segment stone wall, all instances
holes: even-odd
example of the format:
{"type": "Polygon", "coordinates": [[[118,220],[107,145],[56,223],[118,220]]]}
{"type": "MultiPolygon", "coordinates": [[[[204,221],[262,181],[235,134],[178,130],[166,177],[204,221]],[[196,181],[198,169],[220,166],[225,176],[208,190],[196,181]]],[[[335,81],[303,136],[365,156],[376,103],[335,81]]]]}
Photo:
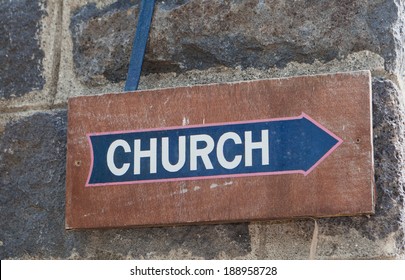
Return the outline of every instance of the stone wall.
{"type": "Polygon", "coordinates": [[[67,123],[67,101],[69,97],[123,91],[140,0],[12,0],[0,2],[0,259],[9,259],[283,259],[308,259],[311,243],[317,242],[315,259],[380,259],[405,258],[405,193],[405,114],[404,89],[405,3],[401,0],[288,1],[278,0],[157,0],[140,87],[146,89],[229,81],[246,80],[358,70],[372,71],[374,148],[377,195],[376,215],[369,216],[316,219],[318,227],[317,236],[313,235],[315,224],[313,219],[156,228],[70,231],[64,229],[66,137],[67,123]]]}

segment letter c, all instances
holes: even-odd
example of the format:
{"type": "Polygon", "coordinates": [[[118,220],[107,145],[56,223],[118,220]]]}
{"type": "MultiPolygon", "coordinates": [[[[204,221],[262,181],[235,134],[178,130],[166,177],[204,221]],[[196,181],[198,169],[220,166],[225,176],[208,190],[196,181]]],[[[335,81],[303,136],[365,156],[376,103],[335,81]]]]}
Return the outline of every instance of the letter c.
{"type": "Polygon", "coordinates": [[[232,140],[236,144],[240,144],[242,143],[241,139],[238,134],[237,134],[233,132],[228,132],[226,133],[225,133],[219,138],[217,146],[217,156],[218,160],[222,167],[226,168],[227,169],[233,169],[237,167],[240,164],[242,157],[241,155],[236,155],[232,161],[229,161],[225,158],[224,153],[224,145],[227,140],[232,140]]]}
{"type": "Polygon", "coordinates": [[[124,140],[118,139],[120,140],[116,140],[109,146],[107,154],[107,164],[110,171],[116,176],[121,176],[125,174],[128,170],[130,166],[130,163],[125,163],[119,168],[115,165],[114,161],[114,157],[115,151],[117,147],[121,147],[123,148],[125,153],[127,153],[131,152],[131,150],[129,144],[124,140]]]}

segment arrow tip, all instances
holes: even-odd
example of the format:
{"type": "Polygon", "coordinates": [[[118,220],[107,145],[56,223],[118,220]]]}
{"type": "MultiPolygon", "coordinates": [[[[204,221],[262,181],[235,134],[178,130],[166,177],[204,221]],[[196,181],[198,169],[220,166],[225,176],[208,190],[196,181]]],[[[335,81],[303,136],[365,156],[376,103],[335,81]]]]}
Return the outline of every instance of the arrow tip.
{"type": "Polygon", "coordinates": [[[303,172],[304,176],[306,176],[331,154],[343,143],[343,140],[328,129],[305,113],[303,111],[299,118],[301,118],[306,119],[316,126],[325,133],[336,140],[337,141],[335,145],[334,145],[318,160],[307,170],[303,172]]]}

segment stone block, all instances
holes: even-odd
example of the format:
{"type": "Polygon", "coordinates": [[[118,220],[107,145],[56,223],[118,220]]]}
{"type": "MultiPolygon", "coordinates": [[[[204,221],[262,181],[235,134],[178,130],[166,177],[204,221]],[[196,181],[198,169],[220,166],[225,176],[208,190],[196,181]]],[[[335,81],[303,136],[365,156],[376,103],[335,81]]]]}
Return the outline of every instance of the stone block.
{"type": "MultiPolygon", "coordinates": [[[[155,12],[143,69],[143,73],[183,72],[195,69],[206,69],[217,66],[267,69],[272,67],[283,68],[291,62],[312,63],[316,60],[326,62],[336,59],[343,59],[352,53],[367,50],[384,57],[386,70],[400,74],[403,67],[402,37],[398,35],[404,29],[401,14],[404,8],[404,3],[390,0],[362,1],[297,1],[292,5],[288,5],[283,1],[205,1],[188,0],[186,1],[157,1],[155,12]]],[[[81,6],[71,11],[69,27],[73,42],[73,51],[74,71],[78,79],[84,84],[91,87],[124,81],[126,77],[133,38],[135,33],[139,2],[117,1],[112,4],[98,8],[94,3],[81,6]]]]}
{"type": "Polygon", "coordinates": [[[0,105],[1,113],[18,111],[25,108],[46,107],[52,104],[56,89],[56,82],[60,53],[59,47],[61,38],[58,31],[61,26],[61,1],[36,0],[32,1],[22,0],[0,1],[0,105]]]}
{"type": "Polygon", "coordinates": [[[40,28],[40,21],[45,12],[41,7],[39,1],[2,1],[0,4],[0,39],[1,37],[0,46],[1,67],[0,74],[0,96],[3,98],[9,98],[13,95],[19,97],[35,89],[42,90],[45,83],[44,77],[42,77],[44,52],[40,49],[40,45],[37,34],[40,28]],[[20,33],[24,30],[24,36],[20,33]]]}

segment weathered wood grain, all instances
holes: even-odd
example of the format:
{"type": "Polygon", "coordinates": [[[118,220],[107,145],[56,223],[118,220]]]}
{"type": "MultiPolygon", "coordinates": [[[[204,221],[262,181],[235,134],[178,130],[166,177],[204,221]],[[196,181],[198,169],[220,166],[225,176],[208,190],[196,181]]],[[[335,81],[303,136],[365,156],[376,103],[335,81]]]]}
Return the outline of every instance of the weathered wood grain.
{"type": "Polygon", "coordinates": [[[67,172],[66,176],[66,229],[86,228],[148,226],[199,223],[214,223],[306,217],[316,217],[370,214],[374,212],[374,181],[371,110],[371,90],[370,73],[366,71],[346,73],[208,85],[95,96],[78,97],[69,100],[67,172]],[[307,176],[296,174],[197,180],[110,186],[85,187],[90,167],[90,148],[85,133],[136,130],[141,129],[276,118],[299,116],[303,111],[342,139],[343,143],[307,176]]]}

